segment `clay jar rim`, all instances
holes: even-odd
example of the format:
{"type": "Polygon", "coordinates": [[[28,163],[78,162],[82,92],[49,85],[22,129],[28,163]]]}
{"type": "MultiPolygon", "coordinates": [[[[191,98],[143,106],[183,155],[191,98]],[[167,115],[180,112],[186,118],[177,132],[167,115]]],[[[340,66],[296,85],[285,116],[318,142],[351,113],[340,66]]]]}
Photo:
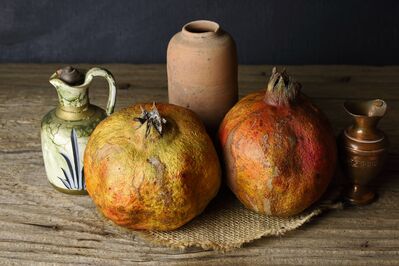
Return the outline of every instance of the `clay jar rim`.
{"type": "Polygon", "coordinates": [[[197,21],[193,21],[186,24],[182,27],[182,32],[185,36],[193,38],[207,38],[214,37],[218,35],[220,31],[220,27],[219,24],[213,21],[205,20],[195,20],[197,21]]]}

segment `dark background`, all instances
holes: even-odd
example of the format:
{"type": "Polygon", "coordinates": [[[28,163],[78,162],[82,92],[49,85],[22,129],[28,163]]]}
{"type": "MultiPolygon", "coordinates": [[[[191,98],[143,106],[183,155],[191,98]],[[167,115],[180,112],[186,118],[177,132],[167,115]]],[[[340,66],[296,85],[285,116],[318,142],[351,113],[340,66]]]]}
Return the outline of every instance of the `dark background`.
{"type": "Polygon", "coordinates": [[[399,64],[399,1],[373,1],[281,0],[241,0],[204,0],[200,1],[166,0],[124,0],[70,1],[38,0],[34,1],[10,0],[1,0],[0,5],[0,62],[54,62],[75,63],[79,62],[102,63],[122,62],[129,63],[165,63],[167,41],[187,22],[198,19],[208,19],[216,21],[233,36],[237,43],[239,62],[243,64],[369,64],[376,65],[399,64]]]}

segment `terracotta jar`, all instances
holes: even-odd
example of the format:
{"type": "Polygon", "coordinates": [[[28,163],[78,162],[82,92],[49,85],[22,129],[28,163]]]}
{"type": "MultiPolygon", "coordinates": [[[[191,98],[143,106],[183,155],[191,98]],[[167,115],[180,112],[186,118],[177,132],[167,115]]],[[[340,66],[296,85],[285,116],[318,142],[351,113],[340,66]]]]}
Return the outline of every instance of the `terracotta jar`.
{"type": "Polygon", "coordinates": [[[183,26],[182,31],[178,33],[170,40],[167,52],[167,63],[168,85],[169,102],[173,104],[179,105],[190,109],[197,113],[203,121],[210,132],[215,132],[224,116],[227,112],[236,102],[238,97],[237,78],[237,59],[235,42],[229,34],[221,29],[217,23],[211,21],[201,20],[197,20],[189,23],[183,26]]]}

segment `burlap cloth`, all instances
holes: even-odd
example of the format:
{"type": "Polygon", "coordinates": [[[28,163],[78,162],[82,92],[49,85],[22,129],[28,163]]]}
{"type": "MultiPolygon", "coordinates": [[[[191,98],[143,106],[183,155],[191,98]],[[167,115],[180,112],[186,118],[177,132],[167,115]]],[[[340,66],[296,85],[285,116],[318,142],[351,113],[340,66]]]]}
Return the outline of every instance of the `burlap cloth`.
{"type": "Polygon", "coordinates": [[[216,250],[225,251],[240,247],[244,244],[263,237],[282,235],[287,232],[295,229],[302,225],[326,209],[343,207],[341,203],[334,202],[337,197],[337,192],[330,190],[324,198],[319,202],[299,215],[288,218],[280,218],[257,214],[247,209],[230,193],[225,191],[222,196],[219,195],[201,215],[197,217],[187,224],[177,230],[166,232],[155,231],[139,232],[139,235],[153,243],[160,244],[168,247],[181,248],[182,249],[193,246],[216,250]]]}

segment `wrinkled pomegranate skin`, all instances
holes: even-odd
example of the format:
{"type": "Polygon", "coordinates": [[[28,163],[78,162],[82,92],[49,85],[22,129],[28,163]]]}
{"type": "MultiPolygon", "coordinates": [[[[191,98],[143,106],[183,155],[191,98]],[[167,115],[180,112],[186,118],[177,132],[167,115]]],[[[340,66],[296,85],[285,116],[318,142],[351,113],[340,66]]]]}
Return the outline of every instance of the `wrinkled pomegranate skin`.
{"type": "MultiPolygon", "coordinates": [[[[167,121],[163,135],[159,135],[155,130],[145,139],[145,124],[139,128],[140,123],[132,120],[142,114],[139,105],[123,109],[102,121],[93,132],[86,147],[84,160],[87,191],[99,209],[105,216],[121,226],[133,229],[158,230],[173,230],[183,225],[202,212],[209,202],[217,193],[220,185],[221,173],[219,161],[214,147],[201,122],[193,112],[187,109],[173,105],[165,104],[156,104],[160,113],[167,121]]],[[[152,105],[141,104],[146,110],[150,110],[152,105]]]]}
{"type": "Polygon", "coordinates": [[[219,135],[224,155],[228,185],[243,204],[248,208],[260,213],[284,217],[298,214],[320,198],[325,191],[334,174],[336,162],[336,144],[333,132],[325,116],[304,96],[300,94],[297,102],[290,107],[269,105],[264,100],[265,91],[261,91],[249,95],[244,98],[231,109],[225,117],[219,129],[219,135]]]}

